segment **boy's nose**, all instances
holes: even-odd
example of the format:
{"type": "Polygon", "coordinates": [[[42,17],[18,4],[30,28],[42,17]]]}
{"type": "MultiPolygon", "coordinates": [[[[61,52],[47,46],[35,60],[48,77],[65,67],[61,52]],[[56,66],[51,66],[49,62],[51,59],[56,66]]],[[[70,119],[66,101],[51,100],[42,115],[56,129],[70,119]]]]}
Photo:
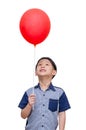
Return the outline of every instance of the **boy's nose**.
{"type": "Polygon", "coordinates": [[[44,68],[46,66],[43,64],[42,63],[41,68],[44,68]]]}

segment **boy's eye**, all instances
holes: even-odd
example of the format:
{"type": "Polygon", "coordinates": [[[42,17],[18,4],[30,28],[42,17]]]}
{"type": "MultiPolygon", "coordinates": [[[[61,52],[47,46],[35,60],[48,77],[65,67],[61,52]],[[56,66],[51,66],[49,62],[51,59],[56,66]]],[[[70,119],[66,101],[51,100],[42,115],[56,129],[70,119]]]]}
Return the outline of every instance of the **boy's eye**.
{"type": "Polygon", "coordinates": [[[49,63],[44,63],[46,64],[39,63],[38,66],[40,66],[44,65],[49,66],[49,63]]]}
{"type": "Polygon", "coordinates": [[[43,65],[41,64],[41,63],[37,65],[39,66],[43,65]]]}

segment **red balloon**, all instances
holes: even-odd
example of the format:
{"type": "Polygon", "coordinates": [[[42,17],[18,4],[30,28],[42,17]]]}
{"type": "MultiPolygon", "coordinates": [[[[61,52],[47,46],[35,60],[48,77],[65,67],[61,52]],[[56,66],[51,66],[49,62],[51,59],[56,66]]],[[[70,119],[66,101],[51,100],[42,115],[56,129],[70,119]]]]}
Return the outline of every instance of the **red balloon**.
{"type": "Polygon", "coordinates": [[[40,43],[44,41],[47,37],[49,33],[50,29],[50,20],[48,16],[43,10],[35,8],[31,9],[30,9],[25,12],[22,16],[20,20],[20,31],[22,35],[25,39],[25,40],[29,42],[35,46],[40,43]]]}

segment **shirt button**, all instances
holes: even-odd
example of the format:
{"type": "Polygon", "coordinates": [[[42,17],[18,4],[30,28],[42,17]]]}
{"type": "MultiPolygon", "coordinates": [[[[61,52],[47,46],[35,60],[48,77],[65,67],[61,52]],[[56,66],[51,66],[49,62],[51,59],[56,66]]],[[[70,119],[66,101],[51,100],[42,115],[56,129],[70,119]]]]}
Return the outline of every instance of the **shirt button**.
{"type": "Polygon", "coordinates": [[[44,117],[44,113],[42,116],[44,117]]]}
{"type": "Polygon", "coordinates": [[[45,104],[42,105],[45,106],[45,104]]]}
{"type": "Polygon", "coordinates": [[[42,95],[45,96],[45,94],[42,95]]]}
{"type": "Polygon", "coordinates": [[[44,127],[44,125],[41,126],[44,127]]]}

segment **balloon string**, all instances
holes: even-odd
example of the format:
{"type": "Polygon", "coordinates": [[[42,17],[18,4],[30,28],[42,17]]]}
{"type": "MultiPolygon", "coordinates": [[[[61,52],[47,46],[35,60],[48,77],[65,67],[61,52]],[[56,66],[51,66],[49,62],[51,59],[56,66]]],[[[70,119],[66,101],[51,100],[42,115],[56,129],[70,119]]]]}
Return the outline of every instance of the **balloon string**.
{"type": "MultiPolygon", "coordinates": [[[[36,50],[36,46],[34,46],[34,55],[33,60],[34,58],[33,65],[33,88],[32,92],[34,95],[35,91],[34,93],[35,80],[35,62],[36,50]]],[[[33,111],[34,109],[34,104],[33,106],[33,111]]]]}
{"type": "Polygon", "coordinates": [[[36,46],[34,46],[34,55],[33,60],[34,58],[33,65],[33,93],[34,95],[34,91],[35,79],[35,62],[36,50],[36,46]]]}

